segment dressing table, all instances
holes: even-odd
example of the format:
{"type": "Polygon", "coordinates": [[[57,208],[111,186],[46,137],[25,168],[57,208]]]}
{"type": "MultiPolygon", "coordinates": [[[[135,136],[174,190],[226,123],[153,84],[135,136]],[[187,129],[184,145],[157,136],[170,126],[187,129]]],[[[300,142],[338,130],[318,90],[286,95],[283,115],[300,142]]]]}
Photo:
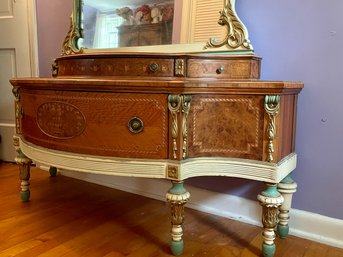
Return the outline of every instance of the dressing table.
{"type": "Polygon", "coordinates": [[[16,160],[20,168],[21,197],[24,202],[30,199],[30,164],[34,162],[50,166],[50,172],[53,176],[58,169],[109,175],[169,179],[173,185],[166,195],[171,211],[171,250],[174,255],[181,255],[183,250],[183,232],[184,206],[191,196],[182,183],[188,178],[200,176],[223,176],[244,178],[264,182],[267,188],[257,196],[262,207],[263,239],[262,251],[265,256],[273,256],[275,252],[275,227],[282,238],[288,235],[288,222],[292,196],[296,189],[296,184],[290,176],[296,166],[295,139],[297,97],[303,86],[300,82],[260,81],[261,59],[254,54],[245,27],[238,18],[234,8],[235,1],[224,1],[218,24],[227,27],[227,34],[222,42],[211,39],[201,44],[185,45],[184,50],[194,46],[195,51],[157,51],[153,52],[139,51],[92,51],[78,46],[78,39],[82,36],[81,21],[82,2],[75,0],[70,30],[63,45],[63,55],[53,62],[53,78],[24,78],[11,80],[15,97],[16,129],[14,144],[18,153],[16,160]]]}

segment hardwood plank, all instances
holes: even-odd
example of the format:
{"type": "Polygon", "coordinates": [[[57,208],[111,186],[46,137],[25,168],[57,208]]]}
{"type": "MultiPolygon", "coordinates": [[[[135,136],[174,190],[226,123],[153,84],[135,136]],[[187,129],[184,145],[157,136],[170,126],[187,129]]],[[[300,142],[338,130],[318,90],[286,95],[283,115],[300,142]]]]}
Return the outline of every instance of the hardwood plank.
{"type": "MultiPolygon", "coordinates": [[[[172,256],[169,249],[170,231],[169,209],[165,203],[140,196],[61,176],[50,178],[48,173],[35,168],[32,169],[31,184],[32,200],[27,203],[21,203],[19,196],[19,179],[16,165],[2,163],[0,167],[0,256],[33,257],[39,256],[94,257],[168,257],[172,256]]],[[[200,257],[252,257],[261,256],[262,232],[261,228],[236,221],[200,212],[186,208],[185,213],[184,236],[184,243],[185,247],[183,257],[195,256],[200,257]]],[[[277,250],[274,257],[343,257],[343,249],[336,248],[292,236],[285,239],[276,239],[277,250]]]]}

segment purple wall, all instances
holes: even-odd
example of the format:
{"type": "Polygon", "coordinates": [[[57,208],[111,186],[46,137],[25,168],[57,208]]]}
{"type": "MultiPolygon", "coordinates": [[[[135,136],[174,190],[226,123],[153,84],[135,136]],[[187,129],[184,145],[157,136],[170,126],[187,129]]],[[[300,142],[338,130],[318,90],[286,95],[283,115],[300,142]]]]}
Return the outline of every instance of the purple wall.
{"type": "Polygon", "coordinates": [[[70,22],[69,18],[72,12],[73,0],[36,0],[37,12],[37,22],[39,58],[39,72],[41,77],[51,77],[51,66],[53,59],[61,55],[62,46],[64,39],[67,34],[69,27],[70,22]]]}
{"type": "MultiPolygon", "coordinates": [[[[321,214],[332,217],[343,219],[343,209],[340,198],[343,194],[343,153],[341,146],[343,142],[343,102],[341,98],[343,94],[343,87],[340,80],[343,66],[343,56],[341,48],[343,44],[343,20],[341,12],[343,8],[343,0],[331,0],[328,4],[324,1],[302,0],[275,1],[267,0],[252,1],[248,0],[238,0],[236,4],[238,13],[250,32],[250,39],[255,49],[256,54],[263,57],[262,68],[262,79],[273,80],[291,80],[305,82],[305,87],[299,96],[298,115],[297,140],[298,166],[294,174],[294,178],[298,183],[298,191],[294,196],[294,208],[321,214]]],[[[69,27],[69,22],[68,18],[71,11],[71,0],[59,0],[51,1],[37,0],[38,27],[40,68],[41,76],[50,76],[50,64],[52,59],[60,54],[61,45],[69,27]]],[[[189,183],[212,190],[241,196],[254,199],[263,187],[262,183],[230,178],[220,177],[216,178],[199,178],[191,179],[189,183]]]]}

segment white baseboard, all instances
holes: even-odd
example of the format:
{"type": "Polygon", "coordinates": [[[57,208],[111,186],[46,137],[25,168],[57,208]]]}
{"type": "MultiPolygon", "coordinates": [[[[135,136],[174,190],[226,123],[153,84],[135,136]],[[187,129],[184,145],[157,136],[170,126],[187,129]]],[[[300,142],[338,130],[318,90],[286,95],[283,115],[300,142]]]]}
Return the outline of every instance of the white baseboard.
{"type": "MultiPolygon", "coordinates": [[[[257,201],[249,200],[241,197],[214,192],[187,185],[186,187],[192,196],[186,206],[200,211],[240,221],[246,223],[254,225],[261,226],[261,208],[257,201]]],[[[343,220],[333,218],[296,209],[292,209],[290,213],[291,217],[289,224],[290,226],[290,234],[310,240],[337,247],[343,248],[343,220]]],[[[69,172],[61,171],[61,174],[86,181],[132,193],[141,195],[158,200],[165,201],[165,194],[172,185],[169,181],[160,179],[148,179],[124,177],[114,177],[74,172],[69,172]]]]}

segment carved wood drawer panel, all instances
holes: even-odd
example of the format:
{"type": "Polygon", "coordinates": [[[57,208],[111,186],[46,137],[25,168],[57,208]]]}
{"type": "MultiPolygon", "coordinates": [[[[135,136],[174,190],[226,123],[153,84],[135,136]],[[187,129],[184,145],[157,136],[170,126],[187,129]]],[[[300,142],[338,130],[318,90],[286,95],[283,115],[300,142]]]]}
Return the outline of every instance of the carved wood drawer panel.
{"type": "Polygon", "coordinates": [[[122,93],[80,92],[47,91],[41,90],[22,90],[21,95],[21,102],[24,114],[22,121],[22,127],[24,138],[28,141],[38,145],[52,149],[79,153],[109,156],[139,158],[167,158],[168,127],[168,119],[167,96],[162,94],[138,94],[122,93]]]}
{"type": "Polygon", "coordinates": [[[232,79],[257,79],[260,77],[259,60],[209,60],[193,59],[189,59],[187,67],[188,72],[188,77],[199,78],[209,78],[232,79]]]}
{"type": "Polygon", "coordinates": [[[102,58],[94,59],[90,58],[87,59],[60,60],[58,63],[58,75],[61,76],[142,76],[165,77],[170,77],[174,76],[174,59],[148,58],[102,58]]]}

